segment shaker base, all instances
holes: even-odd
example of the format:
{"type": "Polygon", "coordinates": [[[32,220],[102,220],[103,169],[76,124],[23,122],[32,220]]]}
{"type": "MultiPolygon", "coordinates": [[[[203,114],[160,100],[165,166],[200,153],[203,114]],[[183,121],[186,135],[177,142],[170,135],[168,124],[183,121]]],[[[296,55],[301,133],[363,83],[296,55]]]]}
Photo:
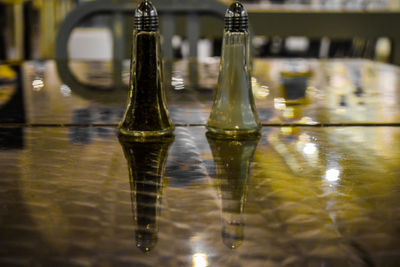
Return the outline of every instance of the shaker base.
{"type": "Polygon", "coordinates": [[[134,131],[121,128],[119,128],[119,131],[120,135],[129,139],[150,139],[167,136],[172,136],[174,131],[174,127],[173,127],[165,129],[154,131],[134,131]]]}
{"type": "Polygon", "coordinates": [[[206,126],[207,130],[208,130],[207,135],[210,135],[218,139],[231,139],[229,138],[238,139],[250,137],[259,136],[261,128],[249,129],[244,130],[244,129],[239,130],[231,129],[222,129],[209,126],[206,126]]]}

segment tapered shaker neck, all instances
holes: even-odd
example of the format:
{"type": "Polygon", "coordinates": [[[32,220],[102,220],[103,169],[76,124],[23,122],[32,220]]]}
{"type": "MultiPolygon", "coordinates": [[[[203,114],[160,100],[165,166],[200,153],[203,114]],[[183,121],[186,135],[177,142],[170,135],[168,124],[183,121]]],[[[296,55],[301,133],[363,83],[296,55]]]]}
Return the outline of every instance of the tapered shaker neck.
{"type": "Polygon", "coordinates": [[[231,5],[227,10],[225,14],[225,30],[229,32],[244,32],[248,30],[248,15],[244,5],[237,1],[231,5]]]}
{"type": "Polygon", "coordinates": [[[157,31],[159,28],[158,16],[157,11],[153,4],[149,1],[147,0],[143,0],[139,5],[135,11],[134,22],[135,20],[135,29],[139,31],[143,31],[148,32],[157,31]]]}

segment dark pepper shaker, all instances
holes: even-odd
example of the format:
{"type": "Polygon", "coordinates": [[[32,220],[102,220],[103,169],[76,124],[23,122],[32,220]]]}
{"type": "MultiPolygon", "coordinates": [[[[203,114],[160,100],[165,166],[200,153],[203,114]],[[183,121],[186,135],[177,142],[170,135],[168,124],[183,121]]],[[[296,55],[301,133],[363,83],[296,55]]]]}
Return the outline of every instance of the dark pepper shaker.
{"type": "Polygon", "coordinates": [[[119,130],[122,135],[126,135],[135,138],[149,138],[173,134],[174,126],[169,118],[163,84],[163,73],[159,26],[157,12],[151,1],[145,0],[138,7],[135,11],[135,25],[133,33],[133,43],[130,76],[130,89],[129,102],[124,116],[119,125],[119,130]]]}

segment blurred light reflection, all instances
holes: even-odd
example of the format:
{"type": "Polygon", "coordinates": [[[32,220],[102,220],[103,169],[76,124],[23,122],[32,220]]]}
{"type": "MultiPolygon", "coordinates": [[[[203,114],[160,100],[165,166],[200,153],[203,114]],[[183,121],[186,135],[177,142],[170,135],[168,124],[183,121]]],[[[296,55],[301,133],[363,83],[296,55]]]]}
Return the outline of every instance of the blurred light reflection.
{"type": "Polygon", "coordinates": [[[312,143],[306,143],[303,149],[304,154],[309,155],[315,154],[317,152],[317,148],[316,144],[312,143]]]}
{"type": "Polygon", "coordinates": [[[184,79],[180,77],[174,77],[176,76],[172,77],[172,79],[171,84],[175,90],[181,90],[185,89],[184,84],[184,79]]]}
{"type": "Polygon", "coordinates": [[[296,147],[297,151],[303,154],[309,165],[313,167],[313,168],[317,168],[319,165],[319,153],[317,144],[312,142],[311,140],[313,139],[312,137],[305,133],[304,133],[300,135],[296,144],[296,147]]]}
{"type": "Polygon", "coordinates": [[[44,82],[42,78],[36,78],[36,79],[32,81],[33,90],[36,91],[40,91],[44,86],[44,82]]]}
{"type": "Polygon", "coordinates": [[[340,175],[340,171],[337,169],[332,168],[327,170],[325,175],[325,179],[330,182],[335,182],[339,180],[340,175]]]}
{"type": "Polygon", "coordinates": [[[203,253],[195,253],[192,258],[192,266],[195,267],[204,267],[208,266],[208,259],[207,254],[203,253]]]}
{"type": "Polygon", "coordinates": [[[254,76],[253,78],[252,76],[251,80],[252,84],[252,90],[254,95],[256,99],[265,99],[270,93],[269,87],[265,85],[261,85],[254,76]]]}
{"type": "Polygon", "coordinates": [[[318,122],[313,120],[311,117],[305,116],[306,117],[302,117],[298,122],[304,124],[313,125],[318,124],[318,122]]]}
{"type": "Polygon", "coordinates": [[[62,84],[60,87],[60,91],[63,96],[70,96],[71,94],[71,89],[68,85],[62,84]]]}
{"type": "Polygon", "coordinates": [[[274,108],[278,110],[285,110],[286,108],[286,102],[284,98],[275,98],[274,101],[274,108]]]}

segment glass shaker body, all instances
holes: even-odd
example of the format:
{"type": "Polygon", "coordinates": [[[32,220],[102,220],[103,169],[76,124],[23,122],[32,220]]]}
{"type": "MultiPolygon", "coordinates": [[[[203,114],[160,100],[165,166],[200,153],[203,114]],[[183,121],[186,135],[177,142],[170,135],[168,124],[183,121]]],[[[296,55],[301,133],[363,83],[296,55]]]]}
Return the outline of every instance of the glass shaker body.
{"type": "Polygon", "coordinates": [[[163,84],[163,72],[161,51],[160,44],[160,35],[159,31],[139,31],[135,29],[133,35],[133,42],[132,57],[130,75],[130,88],[129,103],[122,121],[119,126],[120,134],[137,137],[150,137],[167,135],[171,135],[174,129],[173,125],[169,118],[163,84]]]}
{"type": "Polygon", "coordinates": [[[258,134],[261,126],[256,110],[251,85],[251,78],[249,68],[249,34],[247,31],[237,32],[225,31],[224,34],[219,79],[212,109],[207,125],[208,130],[212,133],[233,136],[237,136],[258,134]]]}

